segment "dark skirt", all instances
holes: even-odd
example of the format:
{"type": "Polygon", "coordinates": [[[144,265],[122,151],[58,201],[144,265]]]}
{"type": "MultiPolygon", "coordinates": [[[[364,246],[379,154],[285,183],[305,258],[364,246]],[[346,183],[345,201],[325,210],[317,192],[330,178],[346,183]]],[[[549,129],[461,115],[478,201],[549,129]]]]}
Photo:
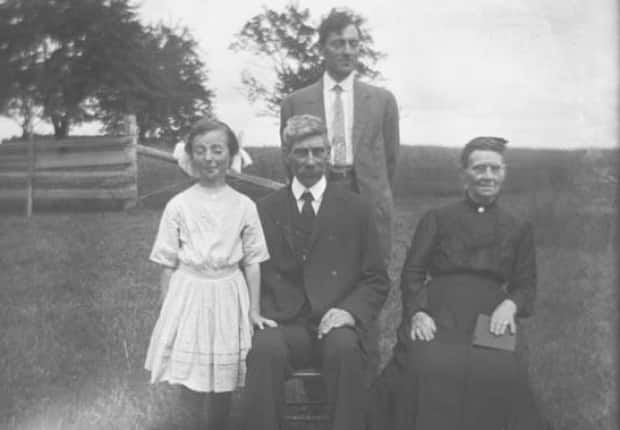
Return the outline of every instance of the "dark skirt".
{"type": "Polygon", "coordinates": [[[494,309],[507,296],[497,281],[478,276],[462,274],[436,277],[429,287],[429,312],[438,326],[433,341],[410,341],[408,324],[402,326],[393,358],[374,385],[370,422],[370,429],[418,430],[534,430],[543,428],[528,384],[522,337],[517,335],[517,352],[512,352],[471,346],[473,330],[478,314],[491,315],[494,309]]]}

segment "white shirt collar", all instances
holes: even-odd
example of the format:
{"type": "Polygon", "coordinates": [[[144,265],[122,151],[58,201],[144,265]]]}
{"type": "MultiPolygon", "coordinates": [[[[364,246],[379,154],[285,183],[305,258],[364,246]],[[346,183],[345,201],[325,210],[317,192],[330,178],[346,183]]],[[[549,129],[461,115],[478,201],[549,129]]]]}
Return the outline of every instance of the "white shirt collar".
{"type": "Polygon", "coordinates": [[[357,72],[353,71],[341,82],[337,82],[326,72],[324,72],[323,79],[323,83],[325,91],[331,91],[336,84],[340,85],[344,92],[353,92],[353,86],[356,73],[357,72]]]}
{"type": "Polygon", "coordinates": [[[315,202],[319,202],[322,198],[326,188],[326,179],[324,175],[313,185],[309,188],[307,188],[298,181],[297,177],[294,177],[291,184],[291,189],[295,199],[299,201],[301,199],[301,195],[306,191],[309,191],[312,195],[315,202]]]}

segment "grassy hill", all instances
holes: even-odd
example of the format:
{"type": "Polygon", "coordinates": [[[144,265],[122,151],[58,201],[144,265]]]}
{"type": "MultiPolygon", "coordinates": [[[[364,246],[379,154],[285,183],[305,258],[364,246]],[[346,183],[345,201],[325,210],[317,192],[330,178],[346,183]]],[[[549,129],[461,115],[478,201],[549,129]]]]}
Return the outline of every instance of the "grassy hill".
{"type": "MultiPolygon", "coordinates": [[[[147,429],[168,411],[173,393],[165,387],[148,385],[146,372],[142,368],[147,342],[158,311],[158,269],[145,260],[151,247],[163,203],[175,190],[149,199],[146,207],[124,212],[75,211],[36,214],[30,220],[16,214],[0,216],[0,297],[0,360],[0,429],[147,429]]],[[[539,289],[536,315],[523,326],[530,345],[530,366],[533,388],[554,429],[616,429],[617,425],[617,258],[616,193],[617,151],[537,151],[512,148],[508,158],[510,171],[503,203],[534,221],[538,253],[539,289]]],[[[458,197],[461,193],[456,166],[459,150],[446,148],[403,147],[396,185],[396,231],[390,273],[396,280],[415,225],[424,211],[458,197]]],[[[173,165],[141,158],[139,176],[140,195],[170,185],[186,183],[186,177],[173,165]]],[[[400,313],[399,290],[395,285],[380,317],[382,362],[389,358],[400,313]]],[[[284,176],[278,148],[248,148],[256,163],[248,171],[283,181],[284,176]]]]}

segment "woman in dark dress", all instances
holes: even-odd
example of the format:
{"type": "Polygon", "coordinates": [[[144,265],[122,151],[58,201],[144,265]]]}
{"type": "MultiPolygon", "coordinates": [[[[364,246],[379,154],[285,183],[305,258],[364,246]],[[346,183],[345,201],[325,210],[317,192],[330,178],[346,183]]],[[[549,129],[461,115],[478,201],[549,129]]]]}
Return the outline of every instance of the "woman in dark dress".
{"type": "Polygon", "coordinates": [[[505,167],[503,153],[506,141],[500,138],[480,137],[472,140],[464,148],[461,158],[466,196],[460,201],[426,213],[418,224],[401,276],[403,315],[393,358],[380,377],[375,387],[371,426],[373,430],[533,430],[543,428],[529,388],[521,338],[517,336],[517,352],[472,346],[473,331],[479,314],[490,315],[489,331],[494,335],[518,331],[516,317],[526,317],[532,314],[536,290],[536,264],[532,226],[514,217],[499,205],[498,198],[505,176],[505,167]]]}

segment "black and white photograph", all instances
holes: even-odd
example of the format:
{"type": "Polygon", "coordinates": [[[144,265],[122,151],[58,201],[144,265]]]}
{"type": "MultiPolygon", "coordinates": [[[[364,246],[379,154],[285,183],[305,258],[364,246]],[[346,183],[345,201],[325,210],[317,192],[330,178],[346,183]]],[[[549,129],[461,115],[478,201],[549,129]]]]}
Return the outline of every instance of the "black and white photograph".
{"type": "Polygon", "coordinates": [[[620,10],[613,0],[495,0],[356,0],[0,0],[0,429],[15,430],[616,430],[620,424],[618,354],[618,227],[620,10]]]}

